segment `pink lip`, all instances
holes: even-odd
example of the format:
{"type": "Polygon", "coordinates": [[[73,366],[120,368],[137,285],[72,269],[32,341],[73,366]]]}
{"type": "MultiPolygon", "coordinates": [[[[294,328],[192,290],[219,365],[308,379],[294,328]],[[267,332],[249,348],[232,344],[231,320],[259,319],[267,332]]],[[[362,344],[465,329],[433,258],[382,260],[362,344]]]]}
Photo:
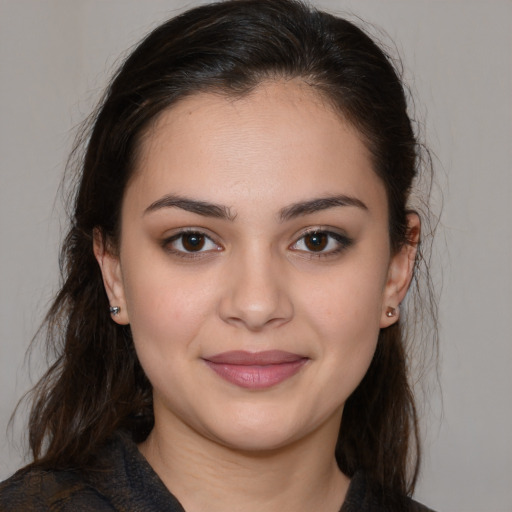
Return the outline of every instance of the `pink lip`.
{"type": "Polygon", "coordinates": [[[309,359],[300,355],[282,351],[274,350],[259,352],[231,351],[204,358],[205,363],[223,379],[240,387],[251,389],[263,389],[271,387],[284,381],[296,374],[309,359]]]}

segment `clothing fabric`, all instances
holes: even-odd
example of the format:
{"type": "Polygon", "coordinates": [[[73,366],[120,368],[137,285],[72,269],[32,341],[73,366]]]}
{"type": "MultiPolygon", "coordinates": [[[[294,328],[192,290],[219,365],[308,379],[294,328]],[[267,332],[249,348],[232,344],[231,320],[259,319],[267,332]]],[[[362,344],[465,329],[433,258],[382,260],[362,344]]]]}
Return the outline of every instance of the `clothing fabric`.
{"type": "MultiPolygon", "coordinates": [[[[143,456],[128,434],[118,432],[99,454],[96,469],[87,471],[46,471],[38,469],[21,470],[0,485],[0,511],[19,512],[90,512],[186,512],[178,500],[171,494],[143,456]]],[[[363,472],[354,474],[340,512],[430,512],[427,508],[406,497],[395,497],[381,491],[367,479],[363,472]],[[389,505],[383,505],[384,500],[389,505]]]]}

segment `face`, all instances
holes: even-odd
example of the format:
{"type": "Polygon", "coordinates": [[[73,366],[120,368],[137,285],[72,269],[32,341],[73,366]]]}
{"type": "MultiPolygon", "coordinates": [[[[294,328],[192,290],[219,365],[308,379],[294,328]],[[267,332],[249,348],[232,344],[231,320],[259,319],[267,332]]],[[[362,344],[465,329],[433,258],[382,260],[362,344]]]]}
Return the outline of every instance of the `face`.
{"type": "Polygon", "coordinates": [[[95,248],[111,303],[122,307],[114,321],[130,324],[137,354],[154,390],[155,419],[157,428],[177,428],[234,448],[250,450],[277,449],[316,433],[337,432],[344,403],[364,376],[374,353],[380,328],[397,320],[386,316],[387,307],[396,307],[405,293],[410,273],[410,254],[390,255],[387,202],[384,186],[373,171],[369,155],[357,132],[321,101],[306,85],[291,82],[264,84],[240,100],[206,93],[189,97],[161,115],[145,135],[134,175],[127,188],[123,203],[119,256],[109,255],[98,242],[95,248]]]}

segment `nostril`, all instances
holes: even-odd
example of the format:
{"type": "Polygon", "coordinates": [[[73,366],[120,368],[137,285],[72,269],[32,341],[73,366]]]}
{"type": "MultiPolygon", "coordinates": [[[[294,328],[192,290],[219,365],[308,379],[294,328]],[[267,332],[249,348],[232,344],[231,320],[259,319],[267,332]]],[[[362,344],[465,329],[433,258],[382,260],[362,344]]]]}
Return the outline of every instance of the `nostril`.
{"type": "Polygon", "coordinates": [[[256,331],[271,327],[276,327],[289,321],[293,316],[293,308],[292,303],[289,297],[281,291],[263,295],[251,294],[243,294],[239,291],[224,298],[221,302],[219,314],[223,321],[239,327],[243,327],[252,331],[256,331]]]}

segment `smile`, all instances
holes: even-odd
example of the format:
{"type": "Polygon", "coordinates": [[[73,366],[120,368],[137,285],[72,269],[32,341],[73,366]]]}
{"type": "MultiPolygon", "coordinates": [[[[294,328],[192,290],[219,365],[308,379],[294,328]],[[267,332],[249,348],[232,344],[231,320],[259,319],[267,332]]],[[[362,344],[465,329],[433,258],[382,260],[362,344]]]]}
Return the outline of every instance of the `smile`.
{"type": "Polygon", "coordinates": [[[204,359],[205,363],[218,375],[225,380],[237,386],[249,389],[265,389],[276,385],[295,375],[310,359],[300,355],[287,352],[274,350],[254,353],[242,351],[234,351],[222,353],[204,359]]]}

